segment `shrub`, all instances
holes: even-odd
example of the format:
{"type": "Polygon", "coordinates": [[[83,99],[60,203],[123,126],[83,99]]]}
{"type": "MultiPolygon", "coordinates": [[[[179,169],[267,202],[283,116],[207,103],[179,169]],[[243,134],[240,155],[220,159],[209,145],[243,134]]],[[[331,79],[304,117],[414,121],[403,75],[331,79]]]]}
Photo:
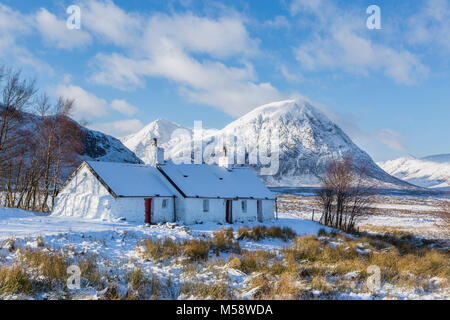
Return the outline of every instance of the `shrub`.
{"type": "Polygon", "coordinates": [[[209,251],[211,246],[209,242],[202,240],[191,240],[189,241],[185,241],[183,245],[183,252],[191,261],[206,260],[208,257],[209,251]]]}
{"type": "Polygon", "coordinates": [[[36,242],[37,240],[37,246],[41,248],[43,248],[45,245],[44,241],[44,237],[42,235],[38,237],[37,236],[36,242]]]}
{"type": "Polygon", "coordinates": [[[240,250],[239,242],[235,240],[234,241],[233,233],[233,229],[231,228],[224,228],[213,233],[212,245],[215,250],[226,251],[232,251],[236,253],[239,253],[241,249],[240,250]]]}
{"type": "Polygon", "coordinates": [[[81,276],[87,279],[91,285],[96,286],[98,286],[102,284],[103,273],[101,272],[97,266],[97,258],[98,257],[93,254],[87,254],[78,259],[77,264],[80,269],[81,273],[81,276]]]}
{"type": "Polygon", "coordinates": [[[0,268],[0,295],[7,294],[13,294],[30,293],[33,291],[32,287],[32,283],[30,278],[27,274],[22,267],[16,266],[9,267],[5,266],[0,268]]]}
{"type": "Polygon", "coordinates": [[[202,299],[211,298],[216,300],[220,300],[233,299],[233,291],[229,283],[225,281],[221,281],[210,284],[205,283],[197,280],[193,282],[187,282],[182,284],[179,292],[187,297],[194,296],[202,299]]]}
{"type": "Polygon", "coordinates": [[[148,283],[143,273],[142,268],[136,268],[126,277],[128,278],[128,282],[133,289],[134,290],[138,292],[138,293],[144,290],[144,289],[148,283]]]}
{"type": "Polygon", "coordinates": [[[282,228],[274,226],[268,228],[262,225],[258,225],[250,229],[249,227],[243,227],[239,228],[238,233],[238,239],[244,239],[246,238],[251,240],[258,241],[268,237],[271,238],[277,238],[281,239],[285,241],[295,238],[296,234],[291,228],[287,227],[282,228]]]}
{"type": "Polygon", "coordinates": [[[227,264],[228,267],[235,269],[240,269],[241,265],[241,261],[240,258],[231,254],[229,257],[227,264]]]}
{"type": "Polygon", "coordinates": [[[239,269],[240,270],[247,274],[257,271],[259,272],[267,269],[269,265],[270,254],[267,251],[257,250],[255,251],[245,251],[242,253],[241,262],[239,269]]]}
{"type": "Polygon", "coordinates": [[[21,251],[21,256],[23,257],[24,261],[28,263],[30,267],[38,269],[41,275],[47,278],[52,286],[55,281],[61,284],[67,279],[67,269],[69,265],[64,254],[60,252],[52,253],[42,249],[33,250],[33,249],[28,248],[21,251]]]}
{"type": "Polygon", "coordinates": [[[165,260],[179,256],[180,252],[179,246],[176,242],[169,238],[167,238],[163,241],[159,240],[153,240],[149,238],[144,241],[144,256],[151,259],[156,260],[165,260]]]}
{"type": "Polygon", "coordinates": [[[252,288],[257,288],[253,294],[252,297],[254,299],[259,299],[257,300],[264,299],[271,299],[272,297],[273,285],[273,277],[265,273],[261,273],[256,276],[252,279],[251,284],[252,288]]]}

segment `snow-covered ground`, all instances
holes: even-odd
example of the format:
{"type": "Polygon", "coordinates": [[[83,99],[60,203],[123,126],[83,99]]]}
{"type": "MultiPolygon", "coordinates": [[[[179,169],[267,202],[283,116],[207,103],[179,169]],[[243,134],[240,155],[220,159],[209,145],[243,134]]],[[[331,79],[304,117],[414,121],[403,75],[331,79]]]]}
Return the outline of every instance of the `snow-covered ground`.
{"type": "MultiPolygon", "coordinates": [[[[440,205],[444,198],[432,197],[398,196],[381,196],[376,196],[374,203],[371,206],[372,214],[365,217],[358,221],[358,225],[364,230],[376,232],[397,231],[402,231],[409,232],[417,236],[450,242],[450,227],[444,220],[441,212],[440,205]]],[[[302,219],[311,219],[313,210],[316,212],[314,220],[320,219],[320,207],[317,202],[315,197],[311,195],[300,196],[292,195],[283,195],[280,204],[281,209],[294,215],[302,219]]]]}
{"type": "MultiPolygon", "coordinates": [[[[48,216],[33,212],[23,210],[0,207],[0,240],[14,237],[18,238],[35,237],[40,235],[51,236],[56,236],[61,234],[80,233],[95,235],[100,237],[111,232],[133,232],[142,237],[174,237],[178,239],[186,239],[191,238],[190,234],[197,236],[207,236],[218,230],[226,226],[214,223],[208,223],[185,226],[180,226],[170,223],[154,225],[147,227],[142,224],[129,222],[120,220],[114,221],[98,220],[48,216]]],[[[277,221],[276,219],[263,223],[268,227],[275,225],[281,227],[287,226],[291,228],[299,235],[315,234],[324,227],[312,221],[299,219],[293,215],[280,213],[277,221]]],[[[252,222],[254,223],[236,223],[225,227],[232,227],[236,232],[239,227],[246,226],[252,227],[261,223],[252,222]]]]}
{"type": "MultiPolygon", "coordinates": [[[[175,298],[192,298],[178,294],[183,282],[194,280],[207,284],[215,283],[224,277],[228,283],[238,294],[237,298],[246,299],[251,297],[255,289],[248,286],[254,277],[226,265],[216,265],[212,271],[206,265],[198,266],[194,265],[186,267],[175,261],[158,262],[144,258],[138,248],[144,239],[163,240],[167,238],[177,241],[196,239],[210,239],[214,231],[230,226],[236,231],[245,224],[222,225],[214,223],[207,223],[187,226],[170,223],[149,226],[125,221],[106,221],[56,217],[48,216],[16,209],[0,208],[0,266],[12,264],[17,257],[17,248],[38,248],[38,238],[42,239],[45,246],[51,250],[71,250],[85,255],[92,254],[96,256],[99,265],[113,275],[122,279],[138,267],[149,277],[155,276],[164,283],[172,283],[175,298]],[[9,239],[14,239],[16,251],[11,250],[9,239]],[[190,267],[195,269],[193,274],[185,270],[190,267]]],[[[323,226],[314,221],[304,212],[303,214],[279,213],[278,218],[262,224],[268,227],[275,226],[292,228],[298,235],[317,234],[323,226]]],[[[448,299],[448,289],[426,292],[394,288],[387,283],[378,292],[377,298],[424,299],[448,299]]],[[[260,249],[278,254],[282,248],[290,245],[291,241],[285,242],[279,239],[266,238],[259,241],[247,240],[239,240],[240,248],[252,251],[260,249]]],[[[72,298],[97,299],[105,293],[91,287],[74,292],[72,298]]],[[[341,299],[373,299],[372,294],[361,292],[342,292],[341,299]]],[[[389,221],[379,217],[371,223],[403,224],[401,220],[389,221]]],[[[51,291],[33,298],[58,298],[62,296],[54,296],[51,291]]],[[[226,262],[231,254],[221,252],[219,258],[226,262]]],[[[410,223],[429,223],[425,220],[411,220],[410,223]]],[[[245,226],[253,227],[261,223],[246,223],[245,226]]],[[[7,298],[26,298],[28,296],[18,295],[7,298]]],[[[313,290],[313,294],[319,297],[320,292],[313,290]]],[[[330,244],[337,246],[342,244],[338,241],[330,244]]],[[[122,284],[121,290],[126,291],[126,285],[122,284]]]]}

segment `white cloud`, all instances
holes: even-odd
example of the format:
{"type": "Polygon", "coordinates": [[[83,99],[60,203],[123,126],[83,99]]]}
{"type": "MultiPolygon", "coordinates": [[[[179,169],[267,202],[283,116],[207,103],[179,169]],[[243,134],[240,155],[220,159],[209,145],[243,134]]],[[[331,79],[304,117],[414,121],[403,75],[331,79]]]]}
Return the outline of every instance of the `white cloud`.
{"type": "Polygon", "coordinates": [[[51,72],[52,68],[48,64],[34,56],[29,50],[19,43],[19,40],[23,37],[30,35],[33,31],[33,20],[31,16],[21,14],[19,11],[14,10],[7,6],[0,4],[0,58],[4,61],[12,61],[12,64],[19,64],[25,66],[30,66],[41,72],[51,72]]]}
{"type": "Polygon", "coordinates": [[[250,37],[243,22],[239,16],[223,16],[216,19],[198,16],[188,13],[183,15],[177,14],[169,16],[165,14],[157,14],[151,17],[147,23],[144,36],[145,43],[151,45],[157,44],[166,45],[175,45],[184,51],[191,52],[206,53],[214,57],[227,57],[233,55],[247,55],[257,52],[257,41],[250,37]]]}
{"type": "Polygon", "coordinates": [[[124,100],[113,100],[110,105],[111,105],[111,108],[123,114],[130,116],[134,115],[139,112],[139,109],[131,104],[124,100]]]}
{"type": "MultiPolygon", "coordinates": [[[[242,19],[236,15],[226,15],[216,18],[195,16],[191,13],[170,15],[162,14],[155,14],[148,18],[127,13],[110,2],[102,3],[93,1],[86,7],[98,10],[103,6],[119,18],[119,25],[131,26],[122,30],[112,26],[101,29],[103,37],[116,44],[124,51],[107,54],[98,54],[95,59],[96,71],[90,78],[94,82],[126,90],[145,85],[145,77],[160,77],[173,81],[179,86],[180,92],[191,102],[210,105],[235,116],[241,115],[257,106],[284,97],[281,93],[269,83],[258,83],[253,67],[250,63],[246,62],[246,58],[258,52],[258,41],[250,37],[242,19]],[[229,66],[223,60],[231,57],[239,57],[239,66],[229,66]],[[127,43],[125,39],[134,39],[127,43]],[[134,18],[134,22],[128,21],[134,18]]],[[[108,22],[102,24],[101,19],[111,19],[104,14],[97,17],[96,23],[85,22],[85,26],[99,33],[97,24],[107,26],[108,22]]],[[[84,14],[88,16],[94,13],[88,12],[84,14]]]]}
{"type": "Polygon", "coordinates": [[[99,37],[100,40],[107,41],[116,45],[125,46],[130,46],[137,45],[136,41],[140,40],[137,37],[142,28],[142,18],[137,14],[131,14],[126,12],[114,4],[113,1],[108,0],[104,1],[84,1],[81,3],[82,21],[82,27],[88,29],[99,37]]]}
{"type": "Polygon", "coordinates": [[[404,144],[405,137],[401,134],[391,129],[382,129],[377,132],[377,136],[382,143],[383,143],[393,150],[402,152],[406,151],[406,148],[404,144]]]}
{"type": "Polygon", "coordinates": [[[309,1],[301,0],[295,0],[291,7],[291,13],[296,14],[311,14],[318,19],[313,26],[315,31],[310,39],[298,46],[295,50],[296,58],[305,70],[341,70],[352,73],[367,75],[371,72],[380,71],[398,83],[409,85],[415,84],[428,74],[428,68],[422,64],[419,58],[410,52],[404,49],[397,50],[384,44],[373,41],[369,36],[364,20],[366,16],[344,11],[335,6],[332,2],[324,0],[309,1]]]}
{"type": "MultiPolygon", "coordinates": [[[[407,38],[408,42],[414,45],[425,45],[435,47],[445,50],[445,54],[450,52],[450,0],[426,0],[424,6],[420,12],[412,16],[408,19],[407,38]]],[[[440,51],[437,48],[436,51],[440,51]]]]}
{"type": "Polygon", "coordinates": [[[89,128],[95,130],[100,131],[113,136],[118,137],[122,137],[136,132],[143,128],[144,125],[142,123],[139,119],[127,119],[129,120],[124,120],[112,122],[104,123],[93,123],[88,125],[89,128]]]}
{"type": "Polygon", "coordinates": [[[65,20],[61,20],[44,8],[41,8],[35,15],[36,26],[44,40],[58,48],[65,49],[72,49],[76,47],[80,47],[91,43],[92,40],[90,34],[82,30],[70,30],[67,28],[65,20]]]}
{"type": "Polygon", "coordinates": [[[300,73],[296,72],[294,73],[289,70],[288,69],[286,66],[282,65],[279,68],[281,72],[285,79],[291,82],[297,82],[303,80],[303,76],[300,73]]]}
{"type": "Polygon", "coordinates": [[[73,85],[60,85],[53,89],[53,96],[61,96],[66,98],[75,100],[74,107],[74,115],[77,119],[81,119],[95,117],[99,117],[104,116],[108,114],[108,103],[103,99],[99,98],[95,95],[86,91],[80,87],[73,85]]]}
{"type": "Polygon", "coordinates": [[[275,16],[272,20],[266,20],[263,24],[263,25],[268,27],[277,29],[284,28],[289,28],[290,26],[289,20],[284,16],[278,15],[279,16],[275,16]]]}
{"type": "Polygon", "coordinates": [[[327,1],[321,0],[293,0],[290,6],[290,11],[293,16],[302,12],[312,12],[316,14],[318,14],[329,7],[327,1]]]}

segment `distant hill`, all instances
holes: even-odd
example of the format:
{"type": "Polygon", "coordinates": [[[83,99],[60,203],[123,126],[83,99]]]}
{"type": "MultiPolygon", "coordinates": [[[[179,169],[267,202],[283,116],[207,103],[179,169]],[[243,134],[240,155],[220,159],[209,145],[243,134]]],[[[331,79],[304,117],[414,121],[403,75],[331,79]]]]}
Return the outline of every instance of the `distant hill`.
{"type": "Polygon", "coordinates": [[[387,172],[401,179],[418,186],[429,188],[445,190],[450,190],[450,154],[443,154],[441,155],[434,155],[421,158],[417,158],[410,156],[384,162],[380,162],[377,164],[387,172]]]}

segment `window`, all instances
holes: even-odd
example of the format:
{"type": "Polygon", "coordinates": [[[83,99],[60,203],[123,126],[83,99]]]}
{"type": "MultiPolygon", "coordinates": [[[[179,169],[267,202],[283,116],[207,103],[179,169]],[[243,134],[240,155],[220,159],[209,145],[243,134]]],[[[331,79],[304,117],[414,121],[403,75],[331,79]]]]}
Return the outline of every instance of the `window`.
{"type": "Polygon", "coordinates": [[[205,199],[204,201],[203,199],[203,212],[209,212],[209,200],[205,199]]]}
{"type": "Polygon", "coordinates": [[[247,212],[247,202],[246,200],[242,200],[241,203],[242,208],[242,212],[245,213],[247,212]]]}
{"type": "Polygon", "coordinates": [[[167,204],[168,200],[167,199],[163,199],[162,202],[162,208],[167,208],[167,204]]]}

